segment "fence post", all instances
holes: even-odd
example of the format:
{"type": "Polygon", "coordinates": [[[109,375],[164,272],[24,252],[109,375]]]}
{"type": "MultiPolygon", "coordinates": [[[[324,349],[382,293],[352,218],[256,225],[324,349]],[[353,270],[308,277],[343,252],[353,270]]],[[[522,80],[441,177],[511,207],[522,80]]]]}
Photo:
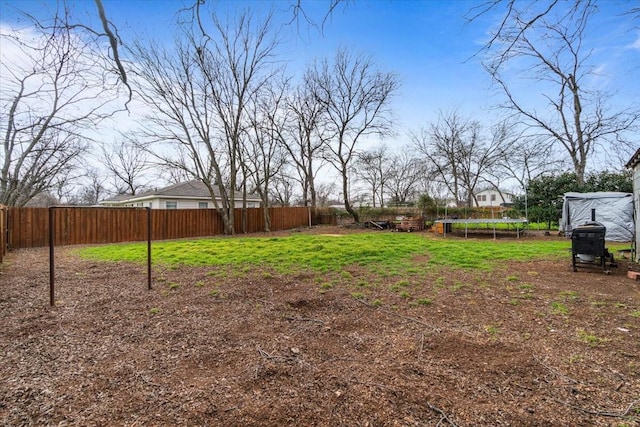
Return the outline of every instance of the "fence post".
{"type": "Polygon", "coordinates": [[[2,263],[4,256],[6,252],[6,245],[5,238],[7,230],[6,224],[6,220],[7,212],[5,206],[0,205],[0,263],[2,263]]]}
{"type": "Polygon", "coordinates": [[[147,264],[148,286],[148,290],[152,290],[151,273],[151,251],[152,229],[152,222],[151,207],[146,207],[147,213],[147,264]]]}
{"type": "Polygon", "coordinates": [[[54,223],[54,211],[55,207],[51,206],[49,209],[49,260],[50,264],[49,273],[50,279],[49,284],[50,302],[50,306],[54,306],[55,303],[54,292],[55,277],[54,248],[55,228],[54,223]]]}

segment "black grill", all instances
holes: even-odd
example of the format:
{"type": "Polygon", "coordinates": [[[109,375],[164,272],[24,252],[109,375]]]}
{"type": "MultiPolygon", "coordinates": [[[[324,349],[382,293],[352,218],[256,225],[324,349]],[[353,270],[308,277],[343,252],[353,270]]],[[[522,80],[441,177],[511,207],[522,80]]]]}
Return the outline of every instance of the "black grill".
{"type": "Polygon", "coordinates": [[[596,221],[592,221],[576,227],[572,231],[572,261],[574,272],[580,267],[588,267],[595,266],[599,258],[599,264],[605,273],[609,274],[611,272],[607,268],[606,263],[608,259],[610,262],[609,266],[616,267],[613,256],[609,252],[605,246],[606,227],[602,224],[596,221]]]}

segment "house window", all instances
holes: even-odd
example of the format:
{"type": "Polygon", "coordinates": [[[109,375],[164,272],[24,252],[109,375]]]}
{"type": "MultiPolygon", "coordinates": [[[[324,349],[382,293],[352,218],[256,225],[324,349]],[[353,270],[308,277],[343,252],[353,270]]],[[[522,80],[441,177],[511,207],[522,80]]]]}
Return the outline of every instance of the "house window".
{"type": "Polygon", "coordinates": [[[491,196],[491,201],[496,201],[496,196],[497,195],[493,194],[491,196]]]}
{"type": "Polygon", "coordinates": [[[166,209],[177,209],[177,201],[166,201],[166,209]]]}
{"type": "Polygon", "coordinates": [[[208,207],[208,202],[198,202],[198,208],[201,209],[207,209],[208,207]]]}
{"type": "Polygon", "coordinates": [[[480,195],[479,198],[479,200],[483,202],[486,201],[486,195],[480,195]]]}
{"type": "Polygon", "coordinates": [[[153,208],[153,202],[149,202],[149,207],[150,209],[153,208]]]}

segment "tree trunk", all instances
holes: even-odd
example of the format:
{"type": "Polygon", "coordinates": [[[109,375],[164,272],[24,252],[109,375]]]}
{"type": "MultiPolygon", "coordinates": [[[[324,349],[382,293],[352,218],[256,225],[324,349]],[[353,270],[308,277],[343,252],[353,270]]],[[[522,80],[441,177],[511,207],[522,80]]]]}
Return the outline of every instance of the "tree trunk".
{"type": "Polygon", "coordinates": [[[353,217],[355,223],[359,224],[359,215],[356,210],[354,210],[350,203],[349,197],[348,185],[348,181],[347,170],[343,168],[343,186],[344,202],[346,211],[353,217]]]}
{"type": "Polygon", "coordinates": [[[269,208],[266,204],[263,208],[263,212],[264,228],[265,232],[271,232],[270,215],[269,208]]]}

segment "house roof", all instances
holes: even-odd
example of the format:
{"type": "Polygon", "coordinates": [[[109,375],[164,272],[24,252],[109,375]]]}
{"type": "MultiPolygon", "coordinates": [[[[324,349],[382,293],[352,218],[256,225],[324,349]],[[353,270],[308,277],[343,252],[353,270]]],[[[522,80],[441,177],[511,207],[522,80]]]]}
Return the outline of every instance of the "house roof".
{"type": "Polygon", "coordinates": [[[627,163],[626,166],[628,168],[635,168],[639,163],[640,165],[640,147],[634,154],[631,158],[627,163]]]}
{"type": "MultiPolygon", "coordinates": [[[[104,202],[131,202],[156,198],[177,198],[200,199],[210,200],[211,198],[209,191],[205,184],[199,180],[193,180],[186,182],[178,183],[162,188],[145,192],[137,195],[119,195],[103,201],[104,202]]],[[[247,201],[261,201],[260,197],[253,194],[247,194],[247,201]]],[[[220,192],[217,186],[213,186],[213,191],[216,198],[220,197],[220,192]]],[[[236,195],[236,200],[239,198],[236,195]]]]}
{"type": "MultiPolygon", "coordinates": [[[[205,197],[209,198],[210,196],[209,190],[203,182],[198,180],[193,180],[191,181],[179,183],[155,190],[145,192],[137,196],[139,197],[158,196],[181,197],[205,197]]],[[[220,194],[218,187],[213,187],[215,196],[219,196],[220,194]]]]}
{"type": "Polygon", "coordinates": [[[133,196],[125,194],[124,194],[120,194],[103,200],[100,202],[118,202],[125,201],[133,196]]]}
{"type": "Polygon", "coordinates": [[[514,196],[514,194],[510,192],[499,190],[498,190],[494,188],[489,188],[477,192],[476,195],[489,192],[495,192],[504,195],[514,196]]]}

